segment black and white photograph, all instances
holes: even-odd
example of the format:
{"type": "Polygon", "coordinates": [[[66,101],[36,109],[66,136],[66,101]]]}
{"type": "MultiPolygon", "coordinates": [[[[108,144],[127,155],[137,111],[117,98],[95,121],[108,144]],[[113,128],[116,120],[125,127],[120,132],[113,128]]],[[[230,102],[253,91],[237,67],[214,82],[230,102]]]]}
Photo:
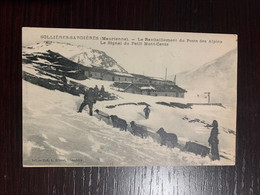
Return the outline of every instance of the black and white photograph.
{"type": "Polygon", "coordinates": [[[236,151],[237,72],[237,35],[233,34],[190,33],[184,32],[108,30],[57,28],[43,28],[23,27],[22,32],[22,73],[23,163],[23,167],[72,167],[83,166],[88,167],[109,166],[211,166],[235,165],[236,151]]]}

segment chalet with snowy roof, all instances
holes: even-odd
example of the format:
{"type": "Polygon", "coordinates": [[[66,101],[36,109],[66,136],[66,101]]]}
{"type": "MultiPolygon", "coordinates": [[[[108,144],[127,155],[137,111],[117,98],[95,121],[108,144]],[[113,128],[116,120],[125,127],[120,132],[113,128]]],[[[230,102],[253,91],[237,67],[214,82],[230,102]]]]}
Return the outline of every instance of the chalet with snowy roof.
{"type": "Polygon", "coordinates": [[[114,87],[116,87],[120,89],[125,92],[130,93],[146,95],[157,96],[164,96],[177,97],[184,98],[184,95],[187,91],[184,89],[183,89],[176,85],[165,85],[167,84],[160,85],[135,83],[121,83],[115,82],[114,85],[114,87]]]}
{"type": "Polygon", "coordinates": [[[174,82],[173,81],[160,78],[151,78],[151,83],[150,81],[151,84],[160,85],[164,85],[165,84],[169,85],[173,85],[176,83],[174,82]]]}
{"type": "Polygon", "coordinates": [[[86,67],[84,68],[85,74],[86,77],[91,77],[93,78],[102,80],[104,72],[106,72],[106,70],[102,68],[94,67],[86,67]]]}
{"type": "Polygon", "coordinates": [[[102,68],[96,67],[85,67],[85,76],[87,77],[91,77],[96,79],[110,81],[114,81],[114,87],[116,87],[125,92],[139,94],[157,96],[164,96],[179,97],[183,98],[186,91],[178,86],[176,84],[174,81],[166,80],[159,78],[154,78],[142,75],[136,74],[132,74],[119,72],[115,72],[107,70],[102,68]]]}
{"type": "Polygon", "coordinates": [[[141,86],[140,88],[143,95],[155,95],[156,94],[156,90],[155,87],[154,87],[150,85],[148,86],[141,86]]]}
{"type": "Polygon", "coordinates": [[[165,85],[155,85],[156,90],[154,91],[156,92],[151,92],[151,95],[160,96],[166,96],[177,97],[184,98],[184,95],[187,91],[176,85],[169,85],[163,84],[165,85]]]}
{"type": "Polygon", "coordinates": [[[143,75],[135,74],[131,74],[135,77],[134,78],[133,82],[136,83],[151,83],[151,78],[143,75]]]}
{"type": "Polygon", "coordinates": [[[142,94],[142,91],[140,87],[139,87],[135,84],[131,84],[133,83],[130,84],[122,91],[135,94],[142,94]]]}
{"type": "Polygon", "coordinates": [[[85,76],[87,77],[91,77],[96,79],[103,80],[119,82],[134,82],[134,76],[131,74],[127,73],[115,72],[107,70],[102,68],[96,67],[86,67],[85,70],[85,76]]]}
{"type": "Polygon", "coordinates": [[[142,75],[138,74],[132,74],[124,72],[118,72],[112,71],[99,67],[84,67],[85,75],[87,77],[91,77],[97,79],[110,81],[121,82],[141,83],[146,84],[153,84],[158,85],[169,84],[169,85],[176,84],[173,81],[167,80],[160,78],[155,78],[142,75]]]}
{"type": "Polygon", "coordinates": [[[120,82],[133,82],[134,80],[134,76],[128,73],[115,72],[107,71],[108,72],[104,73],[103,78],[103,80],[111,81],[120,82]]]}

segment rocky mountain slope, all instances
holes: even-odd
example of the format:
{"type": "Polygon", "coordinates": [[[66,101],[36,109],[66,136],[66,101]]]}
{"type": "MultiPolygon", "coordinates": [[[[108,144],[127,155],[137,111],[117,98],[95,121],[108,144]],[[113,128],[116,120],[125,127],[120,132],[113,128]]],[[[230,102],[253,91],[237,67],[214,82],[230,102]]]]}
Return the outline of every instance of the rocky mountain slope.
{"type": "Polygon", "coordinates": [[[89,48],[85,48],[82,46],[77,46],[67,43],[61,43],[57,42],[45,41],[46,42],[39,43],[35,45],[23,47],[23,56],[34,55],[39,55],[43,54],[45,55],[51,52],[48,51],[50,51],[56,53],[76,63],[89,67],[98,67],[113,71],[126,73],[127,71],[118,64],[112,57],[108,56],[105,52],[89,48]]]}

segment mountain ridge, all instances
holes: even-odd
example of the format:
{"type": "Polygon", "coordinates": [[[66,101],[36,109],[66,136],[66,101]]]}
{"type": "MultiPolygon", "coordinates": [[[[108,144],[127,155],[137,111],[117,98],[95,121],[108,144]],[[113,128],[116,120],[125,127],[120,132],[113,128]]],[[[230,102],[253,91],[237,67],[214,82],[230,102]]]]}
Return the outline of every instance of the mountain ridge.
{"type": "Polygon", "coordinates": [[[188,91],[192,91],[211,92],[211,100],[214,102],[223,103],[227,105],[232,105],[234,108],[236,101],[236,95],[237,73],[237,50],[233,49],[225,54],[209,62],[204,64],[197,68],[182,72],[177,75],[177,84],[180,84],[180,86],[185,87],[188,91]]]}
{"type": "Polygon", "coordinates": [[[77,46],[70,43],[66,43],[47,41],[46,41],[32,45],[23,47],[23,57],[24,55],[33,54],[31,55],[38,53],[48,53],[48,51],[51,51],[59,54],[68,59],[87,67],[98,67],[117,72],[127,73],[127,71],[121,66],[111,57],[107,55],[104,51],[102,51],[95,49],[90,48],[86,48],[80,45],[77,46]],[[82,57],[82,54],[86,54],[84,55],[82,57]]]}

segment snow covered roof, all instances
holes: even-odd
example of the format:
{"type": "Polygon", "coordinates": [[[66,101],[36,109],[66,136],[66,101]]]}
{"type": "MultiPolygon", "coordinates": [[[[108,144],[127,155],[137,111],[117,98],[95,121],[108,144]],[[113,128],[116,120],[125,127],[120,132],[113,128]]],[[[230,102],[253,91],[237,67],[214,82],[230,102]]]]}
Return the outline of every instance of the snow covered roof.
{"type": "Polygon", "coordinates": [[[112,74],[120,76],[129,77],[135,77],[133,75],[128,73],[114,72],[109,72],[112,74]]]}
{"type": "Polygon", "coordinates": [[[136,85],[132,83],[128,85],[124,90],[125,92],[128,88],[132,87],[137,88],[135,89],[141,90],[140,87],[136,86],[136,85]]]}
{"type": "Polygon", "coordinates": [[[155,88],[151,86],[144,86],[139,88],[142,90],[155,90],[155,88]]]}
{"type": "Polygon", "coordinates": [[[169,80],[165,80],[164,78],[156,77],[151,77],[151,80],[160,81],[165,82],[169,82],[173,83],[173,81],[169,80]]]}
{"type": "Polygon", "coordinates": [[[176,91],[184,93],[187,92],[185,89],[183,89],[180,87],[176,85],[154,85],[154,86],[156,89],[156,91],[161,92],[176,92],[176,91]]]}
{"type": "Polygon", "coordinates": [[[106,69],[99,67],[92,67],[94,66],[90,67],[90,69],[89,70],[93,72],[107,73],[111,72],[106,69]]]}
{"type": "Polygon", "coordinates": [[[163,81],[166,80],[160,77],[149,77],[153,80],[156,80],[163,81]]]}
{"type": "Polygon", "coordinates": [[[125,77],[134,77],[134,76],[128,73],[124,73],[111,71],[103,68],[101,67],[93,67],[89,69],[89,70],[93,72],[97,72],[109,74],[120,76],[125,77]]]}
{"type": "Polygon", "coordinates": [[[161,85],[157,84],[157,85],[152,84],[148,84],[132,83],[128,84],[130,83],[123,82],[123,83],[116,82],[115,81],[114,86],[125,90],[129,88],[129,87],[133,87],[137,88],[141,90],[153,90],[159,92],[179,92],[183,93],[187,92],[186,90],[176,85],[161,85]]]}
{"type": "Polygon", "coordinates": [[[137,78],[148,79],[152,79],[150,77],[142,75],[136,74],[131,74],[135,77],[137,78]]]}

